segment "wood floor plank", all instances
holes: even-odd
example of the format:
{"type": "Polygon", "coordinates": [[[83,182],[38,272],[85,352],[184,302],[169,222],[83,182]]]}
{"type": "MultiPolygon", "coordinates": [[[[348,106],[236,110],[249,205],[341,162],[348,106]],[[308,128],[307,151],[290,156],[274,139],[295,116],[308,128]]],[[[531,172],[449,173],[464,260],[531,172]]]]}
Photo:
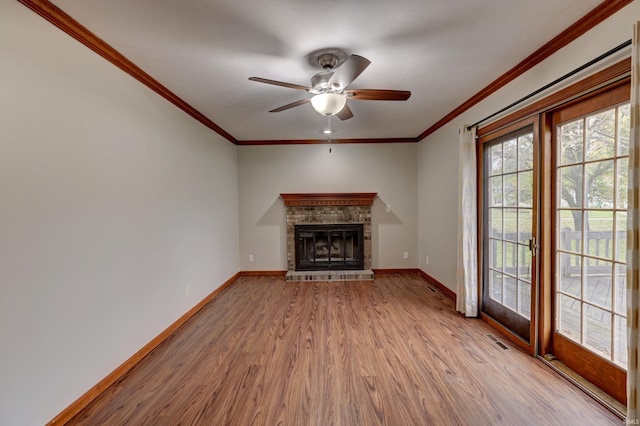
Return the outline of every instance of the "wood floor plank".
{"type": "Polygon", "coordinates": [[[68,423],[74,425],[395,425],[445,424],[450,425],[554,425],[577,424],[619,425],[622,421],[538,361],[501,339],[486,323],[455,314],[452,300],[438,291],[417,274],[381,274],[372,282],[329,282],[291,283],[278,276],[239,278],[126,375],[68,423]],[[507,349],[495,344],[498,339],[507,349]]]}

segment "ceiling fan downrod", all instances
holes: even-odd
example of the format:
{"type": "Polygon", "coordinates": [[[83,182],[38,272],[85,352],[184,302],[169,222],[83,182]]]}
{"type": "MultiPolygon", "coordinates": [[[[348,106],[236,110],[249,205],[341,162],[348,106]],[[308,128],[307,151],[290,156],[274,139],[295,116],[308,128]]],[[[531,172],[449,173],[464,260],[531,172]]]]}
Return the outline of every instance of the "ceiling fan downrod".
{"type": "Polygon", "coordinates": [[[337,66],[338,62],[338,58],[335,54],[327,53],[329,54],[324,54],[319,56],[318,59],[318,65],[326,71],[330,71],[332,70],[337,66]]]}

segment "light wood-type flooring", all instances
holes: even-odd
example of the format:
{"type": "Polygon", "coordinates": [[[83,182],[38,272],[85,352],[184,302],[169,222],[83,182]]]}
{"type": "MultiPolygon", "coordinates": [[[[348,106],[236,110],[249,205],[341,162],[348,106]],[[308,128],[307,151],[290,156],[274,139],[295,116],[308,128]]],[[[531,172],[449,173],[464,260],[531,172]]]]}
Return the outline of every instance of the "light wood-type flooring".
{"type": "Polygon", "coordinates": [[[479,319],[466,319],[454,312],[453,302],[417,274],[379,274],[373,282],[336,282],[286,283],[282,277],[241,277],[203,309],[79,415],[69,424],[106,425],[527,425],[621,425],[623,422],[539,361],[515,348],[479,319]]]}

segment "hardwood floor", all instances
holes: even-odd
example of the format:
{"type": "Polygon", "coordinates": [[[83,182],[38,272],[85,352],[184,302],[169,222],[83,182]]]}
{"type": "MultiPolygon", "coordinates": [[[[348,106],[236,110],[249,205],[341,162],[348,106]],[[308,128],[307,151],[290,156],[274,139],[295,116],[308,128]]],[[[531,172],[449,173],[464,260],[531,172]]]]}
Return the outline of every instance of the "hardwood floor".
{"type": "Polygon", "coordinates": [[[286,283],[282,277],[242,277],[219,295],[122,379],[117,382],[68,424],[107,425],[377,425],[548,425],[589,424],[620,426],[623,422],[551,370],[502,339],[484,322],[455,314],[452,301],[415,274],[377,275],[374,282],[336,282],[286,283]]]}

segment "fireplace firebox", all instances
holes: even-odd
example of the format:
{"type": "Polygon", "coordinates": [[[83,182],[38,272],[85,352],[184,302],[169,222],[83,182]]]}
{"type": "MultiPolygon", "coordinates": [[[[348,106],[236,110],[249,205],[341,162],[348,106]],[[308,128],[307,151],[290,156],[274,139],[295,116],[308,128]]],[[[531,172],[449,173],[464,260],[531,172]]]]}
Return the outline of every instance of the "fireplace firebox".
{"type": "Polygon", "coordinates": [[[295,225],[295,265],[296,271],[350,270],[362,270],[364,266],[363,245],[363,224],[312,224],[310,225],[295,225]]]}

